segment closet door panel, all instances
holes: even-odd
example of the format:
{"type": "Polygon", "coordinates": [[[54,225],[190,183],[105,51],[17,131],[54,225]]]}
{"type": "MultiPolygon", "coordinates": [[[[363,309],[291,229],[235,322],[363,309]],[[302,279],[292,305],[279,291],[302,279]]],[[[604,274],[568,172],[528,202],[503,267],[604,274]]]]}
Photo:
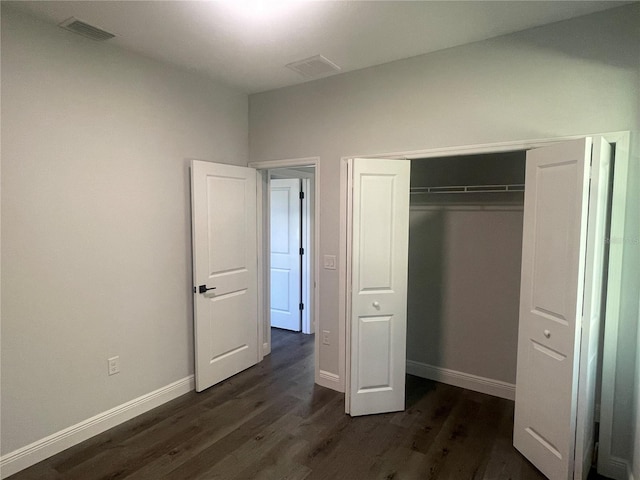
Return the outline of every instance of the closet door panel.
{"type": "Polygon", "coordinates": [[[529,151],[527,157],[523,236],[523,251],[521,284],[514,445],[550,479],[569,479],[573,474],[573,459],[575,444],[577,389],[586,243],[591,139],[587,138],[529,151]]]}
{"type": "Polygon", "coordinates": [[[409,212],[409,182],[410,162],[405,160],[355,159],[351,161],[352,187],[351,234],[350,359],[348,394],[348,411],[353,416],[404,410],[405,390],[407,285],[409,212]]]}

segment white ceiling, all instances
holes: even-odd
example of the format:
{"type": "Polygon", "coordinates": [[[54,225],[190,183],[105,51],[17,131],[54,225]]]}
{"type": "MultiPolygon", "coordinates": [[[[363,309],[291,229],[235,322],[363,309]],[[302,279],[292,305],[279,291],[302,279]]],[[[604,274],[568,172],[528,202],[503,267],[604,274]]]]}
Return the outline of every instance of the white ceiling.
{"type": "Polygon", "coordinates": [[[55,1],[9,2],[17,8],[27,11],[56,24],[72,16],[117,35],[109,42],[132,51],[202,73],[217,81],[250,93],[259,92],[304,82],[305,78],[285,67],[289,63],[320,54],[337,64],[346,72],[464,44],[619,6],[630,2],[599,1],[320,1],[229,0],[225,1],[55,1]]]}

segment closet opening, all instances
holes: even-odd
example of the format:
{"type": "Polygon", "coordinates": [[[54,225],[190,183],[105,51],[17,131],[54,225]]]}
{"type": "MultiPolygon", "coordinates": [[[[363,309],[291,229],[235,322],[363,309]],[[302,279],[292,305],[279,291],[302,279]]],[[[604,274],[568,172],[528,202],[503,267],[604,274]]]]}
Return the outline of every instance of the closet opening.
{"type": "Polygon", "coordinates": [[[564,476],[565,470],[579,477],[593,466],[595,446],[599,444],[598,469],[611,463],[613,395],[622,281],[622,250],[617,240],[624,237],[629,146],[628,131],[585,137],[570,137],[344,158],[341,168],[341,205],[340,321],[345,333],[344,366],[346,391],[345,411],[353,417],[406,410],[423,411],[441,401],[444,410],[458,391],[466,403],[513,406],[512,426],[513,446],[549,477],[564,476]],[[482,230],[473,220],[494,211],[509,213],[522,209],[516,233],[501,233],[504,222],[491,223],[482,230]],[[482,164],[483,157],[495,166],[505,152],[517,156],[527,179],[514,182],[503,177],[514,163],[492,168],[482,164]],[[488,288],[490,274],[512,265],[512,282],[505,282],[506,273],[496,275],[497,287],[488,288]],[[498,317],[513,318],[511,333],[494,325],[498,317]],[[507,261],[506,239],[517,245],[511,261],[507,261]],[[495,170],[502,179],[479,180],[495,170]],[[513,301],[513,314],[505,317],[510,297],[513,301]],[[424,175],[430,165],[436,166],[431,175],[424,175]],[[475,249],[479,244],[488,249],[483,253],[475,249]],[[437,174],[447,180],[436,182],[437,174]]]}
{"type": "Polygon", "coordinates": [[[509,152],[440,158],[415,159],[411,161],[409,251],[407,313],[407,373],[413,375],[504,398],[514,400],[516,375],[526,150],[509,152]]]}

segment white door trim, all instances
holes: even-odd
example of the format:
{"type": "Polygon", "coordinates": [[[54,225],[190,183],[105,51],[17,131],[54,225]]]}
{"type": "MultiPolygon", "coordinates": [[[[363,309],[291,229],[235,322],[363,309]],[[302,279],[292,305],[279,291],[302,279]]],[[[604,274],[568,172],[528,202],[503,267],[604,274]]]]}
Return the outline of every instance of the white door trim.
{"type": "Polygon", "coordinates": [[[589,133],[574,135],[536,139],[526,139],[515,141],[501,142],[444,147],[406,151],[401,151],[370,154],[363,154],[343,156],[342,159],[357,158],[363,157],[372,158],[387,158],[410,159],[428,158],[454,156],[483,154],[484,153],[495,153],[538,148],[551,145],[558,142],[578,139],[590,136],[590,137],[601,136],[610,143],[624,142],[626,138],[628,153],[628,143],[630,139],[630,131],[613,131],[615,132],[595,133],[589,133]]]}
{"type": "MultiPolygon", "coordinates": [[[[320,157],[306,157],[305,158],[283,159],[253,162],[249,163],[249,167],[255,168],[258,172],[259,182],[257,213],[259,226],[258,231],[258,244],[261,246],[258,251],[259,305],[260,339],[263,346],[261,354],[261,359],[270,352],[270,331],[269,324],[270,298],[268,274],[270,270],[269,260],[270,250],[268,230],[269,220],[269,215],[268,192],[268,170],[276,168],[314,167],[313,194],[314,198],[312,226],[313,236],[311,248],[312,252],[310,265],[313,282],[311,290],[311,303],[316,332],[321,330],[319,314],[319,268],[320,234],[319,230],[320,182],[320,157]]],[[[335,389],[335,380],[322,375],[319,366],[319,336],[317,334],[314,340],[314,379],[317,384],[335,389]]]]}
{"type": "MultiPolygon", "coordinates": [[[[601,136],[608,142],[615,145],[615,155],[611,225],[611,236],[612,240],[624,238],[627,185],[627,174],[630,156],[630,131],[616,131],[604,133],[586,133],[578,135],[481,144],[434,148],[430,149],[380,153],[365,153],[354,155],[342,156],[340,166],[340,216],[338,272],[339,278],[339,323],[338,327],[339,339],[339,390],[344,391],[347,384],[346,364],[347,312],[347,267],[348,263],[347,202],[347,160],[355,157],[413,159],[503,152],[543,147],[559,142],[591,136],[601,136]]],[[[605,475],[613,474],[615,467],[622,460],[611,455],[614,392],[617,350],[618,328],[621,307],[620,296],[622,283],[623,247],[622,242],[610,242],[606,316],[604,323],[605,335],[602,365],[603,371],[600,426],[600,440],[598,468],[605,475]],[[611,464],[611,470],[606,466],[611,464]]]]}

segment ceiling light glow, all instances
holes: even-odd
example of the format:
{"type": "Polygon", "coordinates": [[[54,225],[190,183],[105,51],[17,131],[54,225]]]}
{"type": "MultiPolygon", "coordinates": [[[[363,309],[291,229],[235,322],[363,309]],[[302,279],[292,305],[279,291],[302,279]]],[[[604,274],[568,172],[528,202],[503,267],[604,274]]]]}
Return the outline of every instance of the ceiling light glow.
{"type": "Polygon", "coordinates": [[[238,15],[251,20],[261,20],[268,19],[280,16],[292,10],[297,5],[304,2],[306,0],[219,0],[219,3],[223,4],[228,10],[238,15]]]}

